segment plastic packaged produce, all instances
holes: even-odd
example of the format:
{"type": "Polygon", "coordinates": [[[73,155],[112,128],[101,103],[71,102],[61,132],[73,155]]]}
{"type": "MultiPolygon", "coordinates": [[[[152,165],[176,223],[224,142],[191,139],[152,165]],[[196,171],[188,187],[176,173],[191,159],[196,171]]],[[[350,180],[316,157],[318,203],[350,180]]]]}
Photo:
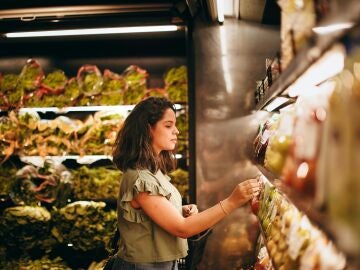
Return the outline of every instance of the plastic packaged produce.
{"type": "Polygon", "coordinates": [[[6,110],[12,107],[12,106],[16,106],[15,107],[19,105],[24,93],[23,89],[17,89],[18,77],[20,77],[16,74],[5,74],[1,76],[0,77],[0,82],[1,80],[0,89],[0,95],[1,99],[0,100],[0,104],[1,108],[6,110]]]}
{"type": "Polygon", "coordinates": [[[166,73],[164,76],[165,88],[167,90],[169,99],[174,102],[187,102],[188,98],[188,85],[187,70],[186,66],[181,66],[176,68],[172,68],[168,71],[166,73]]]}
{"type": "Polygon", "coordinates": [[[50,205],[61,206],[65,205],[71,193],[71,176],[69,171],[61,164],[56,164],[50,160],[45,160],[43,167],[36,167],[32,165],[26,165],[16,173],[16,178],[11,187],[11,191],[10,195],[15,204],[20,205],[38,205],[39,202],[50,205]]]}
{"type": "Polygon", "coordinates": [[[130,65],[122,74],[123,77],[126,82],[127,86],[126,90],[124,92],[124,103],[127,104],[136,104],[142,100],[146,92],[147,86],[147,79],[149,75],[146,70],[142,69],[139,67],[135,65],[130,65]]]}
{"type": "Polygon", "coordinates": [[[99,105],[120,105],[124,103],[124,98],[123,96],[127,86],[125,81],[123,77],[120,75],[105,68],[103,78],[103,82],[101,94],[99,97],[98,101],[97,101],[99,105]]]}
{"type": "Polygon", "coordinates": [[[259,131],[253,143],[254,147],[254,151],[255,155],[254,158],[257,163],[262,164],[264,163],[265,155],[266,151],[269,141],[270,138],[275,131],[278,125],[279,119],[279,114],[274,114],[270,119],[263,124],[259,126],[259,131]]]}
{"type": "Polygon", "coordinates": [[[292,204],[287,201],[287,199],[270,184],[265,182],[265,186],[260,197],[260,208],[258,214],[259,220],[266,239],[266,246],[273,263],[276,269],[332,269],[341,270],[345,268],[346,264],[346,260],[343,254],[337,250],[327,236],[311,223],[309,219],[292,204]]]}
{"type": "Polygon", "coordinates": [[[315,87],[310,95],[300,96],[295,106],[295,123],[293,135],[293,144],[288,155],[283,172],[283,177],[285,182],[297,190],[313,197],[315,194],[316,179],[315,178],[318,155],[319,157],[321,135],[323,131],[323,123],[326,118],[327,112],[329,94],[333,91],[333,83],[327,82],[319,87],[315,87]]]}
{"type": "Polygon", "coordinates": [[[286,112],[281,114],[280,113],[280,117],[278,127],[274,132],[270,138],[268,146],[266,150],[265,157],[264,166],[272,172],[278,175],[281,175],[290,146],[292,142],[292,136],[294,124],[294,116],[291,110],[286,112]]]}

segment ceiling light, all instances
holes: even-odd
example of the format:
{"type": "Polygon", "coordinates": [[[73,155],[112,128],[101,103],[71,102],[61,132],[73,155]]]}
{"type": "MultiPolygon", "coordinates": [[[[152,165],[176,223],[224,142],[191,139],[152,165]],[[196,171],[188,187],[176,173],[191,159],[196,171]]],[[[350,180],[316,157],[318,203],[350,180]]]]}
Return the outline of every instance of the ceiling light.
{"type": "Polygon", "coordinates": [[[172,25],[162,25],[160,26],[144,26],[122,27],[95,28],[79,29],[56,30],[44,31],[35,31],[19,32],[15,32],[5,33],[4,36],[8,38],[15,38],[38,37],[66,36],[91,35],[98,35],[115,34],[138,33],[163,32],[179,31],[182,28],[180,26],[172,25]]]}

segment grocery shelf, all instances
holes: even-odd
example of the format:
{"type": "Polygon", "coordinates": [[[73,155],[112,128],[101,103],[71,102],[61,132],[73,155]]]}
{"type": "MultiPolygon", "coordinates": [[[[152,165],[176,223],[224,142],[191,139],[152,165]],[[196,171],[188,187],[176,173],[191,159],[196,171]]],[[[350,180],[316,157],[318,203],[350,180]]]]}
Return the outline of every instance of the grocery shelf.
{"type": "MultiPolygon", "coordinates": [[[[19,109],[20,114],[21,113],[32,112],[38,112],[45,113],[50,112],[58,114],[65,114],[71,112],[89,112],[106,111],[117,112],[121,114],[126,114],[130,112],[135,106],[136,105],[116,105],[110,106],[102,105],[100,106],[72,106],[60,108],[58,107],[24,107],[19,109]]],[[[176,103],[175,105],[175,109],[180,111],[181,110],[185,108],[186,104],[176,103]]],[[[4,111],[5,110],[0,110],[0,111],[4,111]]]]}
{"type": "Polygon", "coordinates": [[[99,160],[103,160],[105,159],[112,160],[112,157],[108,155],[86,155],[82,156],[78,155],[65,155],[63,156],[20,156],[20,160],[23,162],[32,164],[36,166],[43,166],[45,160],[51,160],[57,163],[61,163],[66,160],[73,159],[74,159],[80,164],[90,164],[99,160]]]}
{"type": "MultiPolygon", "coordinates": [[[[318,227],[322,231],[326,234],[328,238],[338,246],[343,251],[347,258],[347,269],[359,269],[360,263],[360,259],[353,256],[344,251],[335,234],[336,230],[327,214],[325,213],[315,205],[313,198],[305,194],[301,193],[286,185],[279,177],[262,166],[257,164],[258,169],[281,194],[282,196],[292,204],[300,211],[308,217],[312,223],[318,227]]],[[[265,238],[265,235],[261,227],[261,232],[265,238]]]]}
{"type": "Polygon", "coordinates": [[[258,165],[256,166],[260,171],[283,196],[310,219],[313,222],[325,232],[331,239],[335,239],[333,231],[335,230],[331,226],[326,214],[317,208],[314,202],[314,199],[308,195],[301,193],[286,185],[283,180],[282,180],[273,173],[268,170],[262,166],[258,165]]]}
{"type": "MultiPolygon", "coordinates": [[[[313,33],[306,44],[302,48],[288,66],[274,82],[265,94],[260,102],[256,106],[256,110],[263,110],[275,97],[279,96],[317,60],[338,40],[350,29],[348,27],[340,30],[334,31],[328,34],[324,35],[313,33]]],[[[319,23],[316,27],[339,24],[340,23],[349,23],[355,25],[360,22],[360,6],[356,0],[350,0],[340,4],[338,9],[332,11],[324,20],[319,23]]]]}
{"type": "MultiPolygon", "coordinates": [[[[78,164],[91,164],[97,161],[102,160],[112,160],[112,156],[108,155],[86,155],[82,156],[78,155],[65,155],[61,156],[20,156],[20,160],[25,163],[29,163],[38,166],[42,167],[44,163],[45,160],[51,160],[55,162],[56,163],[61,163],[65,161],[65,160],[69,160],[71,159],[76,160],[78,164]]],[[[186,158],[181,154],[175,154],[175,158],[177,159],[181,159],[186,158]]]]}

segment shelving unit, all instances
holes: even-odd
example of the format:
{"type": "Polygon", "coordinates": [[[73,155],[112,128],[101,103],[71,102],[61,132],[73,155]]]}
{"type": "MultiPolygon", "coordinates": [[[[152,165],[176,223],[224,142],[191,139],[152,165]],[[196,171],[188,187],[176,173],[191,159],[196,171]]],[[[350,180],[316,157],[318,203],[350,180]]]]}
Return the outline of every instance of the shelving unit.
{"type": "MultiPolygon", "coordinates": [[[[91,1],[79,1],[78,5],[66,7],[61,10],[63,16],[57,17],[59,10],[55,7],[47,9],[43,3],[41,7],[31,9],[31,12],[38,12],[32,21],[24,22],[21,18],[30,12],[27,8],[36,3],[28,3],[26,7],[17,10],[21,4],[15,5],[10,13],[0,7],[1,29],[0,43],[2,48],[0,55],[0,69],[2,73],[18,73],[28,58],[37,59],[46,75],[56,68],[62,70],[69,76],[76,76],[78,69],[85,64],[95,65],[102,71],[106,69],[119,73],[130,65],[134,65],[146,69],[148,77],[146,88],[150,89],[164,87],[164,75],[167,70],[174,67],[187,66],[188,62],[187,56],[188,38],[187,22],[177,14],[172,2],[165,1],[161,4],[150,3],[138,6],[139,3],[121,4],[115,1],[105,1],[99,10],[91,1]],[[141,25],[158,24],[175,24],[179,26],[176,32],[147,33],[79,36],[65,37],[61,38],[53,37],[11,39],[5,37],[4,33],[28,30],[39,30],[51,28],[57,30],[63,27],[68,28],[115,27],[137,24],[141,25]],[[73,9],[79,9],[81,13],[76,13],[73,9]]],[[[47,156],[32,156],[16,155],[11,157],[11,162],[17,163],[18,167],[29,164],[41,168],[46,160],[61,164],[73,172],[84,169],[85,173],[95,168],[103,167],[107,169],[113,165],[109,153],[92,155],[77,155],[78,151],[74,151],[68,155],[60,151],[58,157],[48,152],[47,156]]],[[[134,108],[134,104],[127,105],[103,106],[99,103],[91,103],[102,106],[77,106],[70,102],[65,104],[69,107],[38,107],[34,108],[22,107],[15,111],[20,114],[29,113],[37,113],[44,122],[60,117],[82,120],[98,112],[109,112],[119,114],[126,118],[130,111],[134,108]]],[[[73,248],[57,241],[50,255],[62,257],[73,269],[86,269],[92,260],[100,260],[107,257],[105,249],[85,251],[73,248]]],[[[186,136],[186,150],[176,155],[179,167],[188,170],[191,181],[189,193],[195,194],[195,175],[190,153],[194,149],[192,140],[193,136],[186,136]]],[[[106,203],[106,210],[112,213],[116,208],[116,200],[112,200],[115,184],[106,177],[106,182],[111,182],[105,189],[109,199],[101,199],[104,194],[97,192],[90,193],[96,197],[96,202],[106,203]]],[[[192,102],[176,102],[175,107],[178,115],[193,113],[192,102]]],[[[80,196],[70,196],[71,200],[85,196],[89,193],[80,182],[82,178],[76,183],[80,196]]],[[[10,199],[1,200],[1,212],[5,211],[9,207],[13,206],[10,199]]],[[[50,1],[49,5],[65,5],[60,1],[50,1]]],[[[86,175],[85,180],[91,180],[90,184],[96,187],[98,183],[91,184],[93,179],[86,175]]],[[[188,95],[193,96],[189,92],[193,90],[188,83],[188,95]]],[[[9,113],[2,109],[1,116],[5,116],[9,113]]],[[[9,260],[18,260],[10,255],[9,260]]],[[[193,125],[189,125],[190,133],[193,125]]],[[[96,228],[89,230],[95,232],[96,228]]],[[[190,198],[184,198],[187,202],[190,198]]],[[[41,206],[47,206],[45,202],[41,206]]],[[[115,216],[112,220],[117,221],[115,216]]]]}
{"type": "MultiPolygon", "coordinates": [[[[343,44],[347,54],[351,49],[352,44],[349,41],[352,29],[357,33],[354,38],[358,37],[360,6],[358,1],[347,1],[346,3],[342,3],[338,10],[334,10],[322,21],[315,28],[313,34],[291,62],[289,65],[270,87],[261,100],[256,106],[256,110],[266,110],[268,105],[272,103],[277,97],[293,98],[294,100],[287,103],[296,103],[297,98],[293,96],[289,96],[289,89],[294,83],[315,66],[314,64],[331,50],[335,44],[343,44]],[[314,32],[320,30],[326,30],[327,26],[339,27],[326,34],[321,34],[314,32]]],[[[360,265],[360,261],[358,257],[354,252],[354,247],[349,244],[345,244],[349,239],[345,240],[340,237],[339,230],[339,225],[329,211],[327,204],[320,204],[316,202],[314,197],[310,195],[295,189],[295,187],[288,185],[282,177],[270,171],[262,165],[257,165],[258,170],[269,180],[283,198],[289,202],[308,218],[322,232],[327,236],[346,257],[346,269],[359,269],[360,265]]],[[[347,234],[347,237],[357,237],[355,232],[351,234],[347,234]]],[[[268,111],[279,111],[279,106],[268,111]]],[[[261,232],[266,240],[266,235],[261,228],[261,232]]],[[[359,196],[357,194],[348,196],[359,196]]]]}
{"type": "Polygon", "coordinates": [[[320,209],[315,205],[314,200],[311,196],[297,192],[290,187],[285,184],[283,180],[282,180],[277,176],[262,166],[257,165],[257,167],[260,171],[270,182],[285,198],[295,206],[302,212],[307,216],[320,228],[328,235],[330,239],[335,240],[334,234],[328,219],[325,212],[320,209]]]}
{"type": "MultiPolygon", "coordinates": [[[[314,33],[292,61],[291,61],[289,65],[277,79],[273,83],[260,102],[256,106],[256,110],[262,110],[278,96],[282,96],[284,91],[302,75],[315,62],[338,40],[348,32],[350,27],[346,27],[332,32],[330,34],[322,35],[314,33]]],[[[321,21],[317,27],[332,25],[340,23],[347,23],[355,25],[359,20],[360,6],[358,5],[356,0],[351,0],[340,6],[338,10],[333,10],[331,14],[321,21]]]]}

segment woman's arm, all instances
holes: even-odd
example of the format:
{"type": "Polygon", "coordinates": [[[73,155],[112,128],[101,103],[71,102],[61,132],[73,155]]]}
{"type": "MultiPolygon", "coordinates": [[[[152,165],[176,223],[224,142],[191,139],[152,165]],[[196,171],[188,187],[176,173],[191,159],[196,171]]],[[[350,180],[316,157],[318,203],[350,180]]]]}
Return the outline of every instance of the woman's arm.
{"type": "Polygon", "coordinates": [[[135,201],[153,221],[165,230],[174,235],[183,238],[187,238],[203,231],[211,227],[237,208],[243,205],[259,192],[260,186],[256,179],[251,179],[240,183],[236,186],[231,195],[222,201],[222,204],[219,203],[195,215],[191,215],[187,217],[183,217],[165,197],[150,195],[145,192],[140,193],[136,196],[135,201]]]}

